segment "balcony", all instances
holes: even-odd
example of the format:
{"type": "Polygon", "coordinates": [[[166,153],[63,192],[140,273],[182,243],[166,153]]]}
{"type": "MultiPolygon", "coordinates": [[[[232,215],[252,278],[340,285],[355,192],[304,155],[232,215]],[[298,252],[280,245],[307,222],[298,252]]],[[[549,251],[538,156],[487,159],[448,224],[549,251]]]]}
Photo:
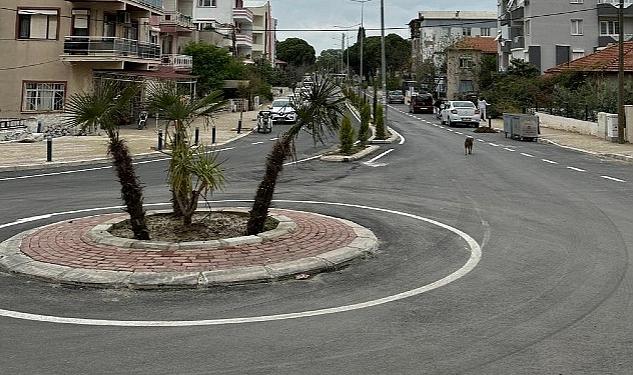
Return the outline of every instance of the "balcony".
{"type": "Polygon", "coordinates": [[[160,22],[161,32],[191,32],[194,28],[192,17],[188,16],[176,11],[165,11],[163,16],[160,22]]]}
{"type": "Polygon", "coordinates": [[[246,22],[252,24],[253,22],[254,16],[251,10],[250,10],[246,8],[234,8],[233,11],[233,19],[236,21],[246,22]]]}
{"type": "Polygon", "coordinates": [[[235,42],[237,47],[252,47],[253,45],[253,39],[251,35],[243,34],[236,34],[235,37],[235,42]]]}
{"type": "MultiPolygon", "coordinates": [[[[619,0],[598,0],[598,7],[597,9],[599,17],[618,17],[619,0]]],[[[631,7],[633,0],[625,0],[624,5],[624,13],[627,17],[633,15],[633,7],[631,7]]]]}
{"type": "MultiPolygon", "coordinates": [[[[619,40],[619,36],[618,34],[614,34],[612,35],[600,35],[599,38],[599,47],[605,47],[609,45],[610,44],[617,43],[619,40]]],[[[626,34],[625,33],[624,38],[625,41],[629,41],[633,40],[633,34],[626,34]]]]}
{"type": "Polygon", "coordinates": [[[94,37],[66,36],[64,42],[64,52],[61,57],[63,61],[72,62],[124,62],[122,61],[145,63],[155,63],[159,62],[161,57],[159,45],[140,41],[115,37],[94,37]]]}
{"type": "MultiPolygon", "coordinates": [[[[92,0],[93,2],[110,3],[121,3],[125,6],[122,10],[133,10],[128,8],[128,6],[151,11],[154,12],[162,13],[163,9],[163,0],[92,0]]],[[[86,0],[69,0],[72,1],[79,2],[83,2],[86,0]]]]}
{"type": "Polygon", "coordinates": [[[192,56],[186,55],[173,54],[171,55],[161,55],[161,66],[173,68],[176,71],[191,71],[193,66],[193,61],[192,56]]]}

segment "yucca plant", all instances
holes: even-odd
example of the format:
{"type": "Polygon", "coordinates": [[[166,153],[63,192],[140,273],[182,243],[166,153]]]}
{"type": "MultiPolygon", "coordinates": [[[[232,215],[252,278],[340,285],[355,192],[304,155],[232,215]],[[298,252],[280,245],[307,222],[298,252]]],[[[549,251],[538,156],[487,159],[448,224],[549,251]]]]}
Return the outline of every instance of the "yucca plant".
{"type": "Polygon", "coordinates": [[[312,91],[306,95],[306,102],[294,108],[297,114],[297,122],[275,142],[271,151],[267,158],[264,176],[257,190],[247,226],[247,235],[254,235],[263,231],[273,197],[278,176],[282,172],[284,163],[287,158],[294,154],[294,147],[295,141],[301,130],[305,130],[312,136],[314,143],[324,143],[325,137],[336,134],[339,127],[339,121],[343,113],[343,105],[345,98],[340,95],[339,89],[334,82],[327,78],[320,78],[316,76],[312,91]]]}
{"type": "Polygon", "coordinates": [[[119,133],[119,124],[123,116],[129,108],[135,95],[138,91],[138,86],[120,83],[115,81],[97,81],[92,92],[83,92],[72,95],[66,103],[67,121],[70,125],[80,127],[84,130],[102,128],[106,133],[109,139],[107,152],[112,159],[112,163],[121,186],[121,197],[125,204],[125,210],[130,216],[130,223],[135,239],[144,240],[150,240],[145,218],[145,211],[143,207],[143,199],[142,186],[137,176],[130,152],[125,140],[121,139],[119,133]]]}
{"type": "Polygon", "coordinates": [[[211,117],[226,106],[226,101],[222,100],[221,92],[215,91],[202,98],[196,99],[189,99],[178,91],[177,85],[169,82],[152,86],[148,93],[148,108],[152,111],[160,114],[162,118],[168,120],[168,135],[171,145],[171,158],[168,170],[168,180],[172,196],[172,206],[174,215],[183,218],[183,224],[190,225],[198,203],[199,198],[207,192],[220,188],[224,181],[223,172],[215,157],[207,157],[192,149],[189,141],[191,126],[197,118],[206,117],[211,117]]]}

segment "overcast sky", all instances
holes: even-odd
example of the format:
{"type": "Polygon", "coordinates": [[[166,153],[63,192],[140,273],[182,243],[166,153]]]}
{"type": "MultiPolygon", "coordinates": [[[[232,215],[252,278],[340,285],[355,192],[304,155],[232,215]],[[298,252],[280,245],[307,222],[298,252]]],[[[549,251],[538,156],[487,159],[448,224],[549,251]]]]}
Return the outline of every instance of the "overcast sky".
{"type": "MultiPolygon", "coordinates": [[[[322,49],[340,49],[341,43],[341,32],[323,32],[283,31],[290,29],[332,29],[334,25],[349,27],[353,25],[357,28],[360,21],[361,5],[350,0],[271,0],[273,11],[273,16],[279,20],[277,39],[281,41],[289,37],[298,37],[304,39],[316,49],[318,55],[322,49]]],[[[385,23],[387,27],[402,27],[406,30],[391,31],[386,34],[394,32],[408,39],[409,34],[406,24],[417,16],[417,12],[423,10],[481,10],[496,11],[497,0],[384,0],[385,6],[385,23]]],[[[372,0],[364,4],[365,12],[365,25],[367,29],[380,27],[380,0],[372,0]]],[[[368,35],[379,35],[380,31],[367,31],[368,35]]],[[[355,32],[348,32],[348,36],[355,36],[355,32]]],[[[354,39],[349,42],[354,44],[354,39]]]]}

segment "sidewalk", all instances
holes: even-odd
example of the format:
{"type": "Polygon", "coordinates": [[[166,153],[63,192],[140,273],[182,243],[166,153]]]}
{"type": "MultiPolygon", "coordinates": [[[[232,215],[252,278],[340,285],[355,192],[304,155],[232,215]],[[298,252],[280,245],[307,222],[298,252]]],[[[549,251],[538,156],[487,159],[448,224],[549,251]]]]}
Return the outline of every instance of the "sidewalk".
{"type": "MultiPolygon", "coordinates": [[[[541,134],[538,142],[547,143],[584,152],[606,157],[629,161],[633,161],[633,144],[628,143],[624,144],[613,143],[593,136],[547,128],[542,125],[540,129],[541,134]]],[[[493,119],[492,126],[499,130],[503,129],[503,119],[493,119]]]]}
{"type": "MultiPolygon", "coordinates": [[[[0,143],[0,171],[29,169],[75,165],[101,161],[108,162],[107,151],[107,138],[104,134],[100,136],[66,136],[53,139],[53,159],[51,163],[46,162],[46,142],[28,143],[0,143]]],[[[255,124],[253,120],[257,115],[257,111],[243,112],[242,134],[237,134],[236,129],[241,114],[228,112],[219,114],[207,129],[202,119],[197,120],[191,128],[200,127],[200,142],[209,145],[211,144],[211,126],[216,125],[216,144],[221,145],[249,133],[255,124]]],[[[135,158],[161,154],[155,150],[158,138],[158,130],[153,119],[149,119],[147,129],[139,130],[134,126],[123,126],[120,131],[122,138],[126,140],[135,158]]],[[[160,126],[164,131],[164,123],[160,121],[160,126]]]]}

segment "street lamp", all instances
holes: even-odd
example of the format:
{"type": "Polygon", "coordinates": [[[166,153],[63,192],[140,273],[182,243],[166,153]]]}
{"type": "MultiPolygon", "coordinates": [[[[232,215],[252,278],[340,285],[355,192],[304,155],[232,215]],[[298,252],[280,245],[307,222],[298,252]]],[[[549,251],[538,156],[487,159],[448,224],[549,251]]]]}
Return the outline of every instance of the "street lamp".
{"type": "Polygon", "coordinates": [[[349,0],[355,2],[362,4],[361,5],[361,21],[360,25],[362,32],[360,36],[360,67],[359,71],[361,79],[361,85],[364,79],[363,73],[363,69],[364,41],[364,3],[368,2],[373,0],[349,0]]]}
{"type": "Polygon", "coordinates": [[[386,72],[386,62],[385,39],[385,33],[384,0],[380,0],[380,8],[381,30],[381,69],[383,97],[383,111],[384,124],[386,128],[388,126],[387,119],[388,106],[387,95],[386,72]]]}

